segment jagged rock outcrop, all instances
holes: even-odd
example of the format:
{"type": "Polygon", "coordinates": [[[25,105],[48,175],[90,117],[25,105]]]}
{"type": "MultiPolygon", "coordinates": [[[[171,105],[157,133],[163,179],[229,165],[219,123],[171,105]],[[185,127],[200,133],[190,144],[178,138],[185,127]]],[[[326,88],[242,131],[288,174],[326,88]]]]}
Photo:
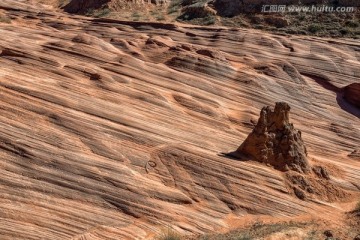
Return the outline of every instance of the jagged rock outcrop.
{"type": "Polygon", "coordinates": [[[103,5],[111,1],[112,0],[71,0],[64,8],[64,10],[69,13],[84,13],[89,10],[91,9],[95,9],[99,8],[103,5]]]}
{"type": "Polygon", "coordinates": [[[274,111],[270,106],[265,107],[261,110],[259,119],[256,126],[244,142],[237,150],[238,153],[248,155],[254,158],[258,161],[274,166],[277,169],[284,171],[290,169],[298,172],[305,173],[309,172],[310,167],[306,157],[307,157],[307,151],[302,139],[300,131],[295,129],[292,123],[289,122],[289,118],[290,106],[284,102],[277,102],[275,106],[274,111]]]}
{"type": "Polygon", "coordinates": [[[183,10],[182,16],[179,18],[185,18],[185,15],[187,19],[202,18],[209,16],[214,16],[216,15],[216,11],[210,7],[209,7],[207,3],[202,3],[198,4],[193,4],[186,7],[183,10]]]}

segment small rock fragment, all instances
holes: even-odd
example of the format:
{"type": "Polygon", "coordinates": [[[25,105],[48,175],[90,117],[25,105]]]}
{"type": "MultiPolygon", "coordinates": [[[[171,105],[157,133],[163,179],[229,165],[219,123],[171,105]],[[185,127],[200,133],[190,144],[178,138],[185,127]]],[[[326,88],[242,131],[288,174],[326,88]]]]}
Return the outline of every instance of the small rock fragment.
{"type": "Polygon", "coordinates": [[[314,166],[312,169],[313,171],[318,177],[323,178],[329,180],[330,178],[330,176],[327,170],[325,170],[327,169],[321,166],[314,166]]]}
{"type": "Polygon", "coordinates": [[[304,192],[305,191],[303,191],[300,189],[296,187],[294,187],[294,192],[297,197],[302,200],[305,200],[306,196],[304,192]]]}
{"type": "Polygon", "coordinates": [[[333,234],[331,230],[326,230],[325,232],[324,230],[324,235],[328,237],[333,237],[333,234]]]}

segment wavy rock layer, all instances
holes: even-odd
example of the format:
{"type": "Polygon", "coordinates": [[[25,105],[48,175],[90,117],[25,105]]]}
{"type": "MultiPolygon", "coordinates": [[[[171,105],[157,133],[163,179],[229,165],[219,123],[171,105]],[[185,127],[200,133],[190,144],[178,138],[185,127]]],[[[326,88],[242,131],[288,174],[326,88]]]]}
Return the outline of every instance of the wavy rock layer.
{"type": "Polygon", "coordinates": [[[248,30],[221,28],[208,28],[155,23],[125,22],[103,19],[92,19],[55,13],[24,1],[2,0],[0,4],[2,11],[13,19],[11,24],[0,22],[0,239],[144,239],[156,235],[163,226],[170,226],[185,234],[226,230],[247,219],[262,215],[288,219],[302,215],[313,215],[340,223],[345,210],[336,203],[299,200],[288,187],[286,178],[278,170],[252,161],[241,162],[224,157],[219,153],[234,150],[248,135],[261,107],[285,100],[292,108],[292,121],[302,132],[303,139],[306,143],[310,161],[331,167],[330,178],[331,183],[356,196],[360,188],[360,162],[347,156],[360,146],[360,132],[359,109],[345,101],[339,89],[360,81],[360,41],[278,36],[248,30]]]}
{"type": "Polygon", "coordinates": [[[357,107],[360,108],[360,83],[352,83],[344,88],[344,98],[350,103],[351,103],[357,107]]]}

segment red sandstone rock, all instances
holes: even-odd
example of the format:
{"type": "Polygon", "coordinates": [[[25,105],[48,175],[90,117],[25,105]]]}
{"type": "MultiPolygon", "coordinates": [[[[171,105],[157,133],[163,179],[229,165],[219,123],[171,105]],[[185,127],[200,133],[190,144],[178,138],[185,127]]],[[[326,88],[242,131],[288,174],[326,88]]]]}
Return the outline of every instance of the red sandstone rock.
{"type": "Polygon", "coordinates": [[[339,106],[335,93],[318,79],[309,76],[323,76],[326,81],[339,88],[359,81],[357,50],[360,46],[359,40],[310,38],[306,36],[283,36],[246,29],[219,27],[197,27],[178,24],[127,22],[108,19],[94,19],[57,12],[26,3],[30,1],[0,0],[1,13],[11,18],[11,23],[0,23],[0,173],[0,239],[36,239],[64,240],[95,239],[151,239],[167,225],[185,235],[218,231],[228,231],[234,227],[265,219],[269,221],[309,219],[314,215],[322,221],[327,220],[348,232],[343,210],[352,208],[353,200],[346,199],[338,188],[349,189],[359,195],[360,166],[346,155],[360,147],[359,119],[339,106]],[[257,117],[259,107],[275,99],[285,99],[295,109],[290,119],[302,130],[309,156],[318,160],[317,164],[326,166],[332,178],[334,169],[339,169],[339,174],[331,182],[312,173],[305,175],[292,171],[285,174],[295,174],[291,183],[304,193],[306,202],[299,200],[281,172],[252,161],[244,162],[234,161],[216,154],[235,148],[234,140],[247,131],[257,117]],[[310,200],[318,195],[325,196],[321,202],[310,200]],[[341,201],[341,209],[338,203],[323,204],[326,200],[341,201]],[[336,123],[336,132],[331,130],[332,123],[336,123]]]}
{"type": "Polygon", "coordinates": [[[309,165],[307,159],[306,160],[307,154],[306,148],[301,137],[301,132],[295,129],[292,123],[289,122],[289,116],[290,108],[288,104],[283,102],[277,102],[274,110],[269,107],[265,107],[261,110],[259,119],[254,129],[243,143],[238,149],[238,152],[252,156],[258,161],[269,164],[282,171],[289,169],[300,172],[308,173],[309,169],[309,165]]]}
{"type": "Polygon", "coordinates": [[[360,83],[352,83],[344,88],[344,98],[350,103],[360,108],[360,83]]]}

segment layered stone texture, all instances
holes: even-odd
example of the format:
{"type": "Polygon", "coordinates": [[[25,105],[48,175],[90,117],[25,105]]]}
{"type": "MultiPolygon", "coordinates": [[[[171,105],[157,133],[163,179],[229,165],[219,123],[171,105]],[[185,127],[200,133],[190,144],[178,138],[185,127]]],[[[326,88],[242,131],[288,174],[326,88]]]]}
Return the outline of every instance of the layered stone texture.
{"type": "Polygon", "coordinates": [[[344,88],[344,97],[346,100],[347,101],[357,107],[360,108],[360,83],[352,83],[344,88]]]}
{"type": "MultiPolygon", "coordinates": [[[[358,40],[344,39],[323,39],[305,36],[282,36],[245,29],[195,26],[146,22],[127,22],[110,19],[96,19],[57,12],[24,1],[0,0],[0,13],[12,21],[0,23],[0,235],[1,240],[36,240],[40,239],[63,240],[115,240],[153,239],[164,229],[171,228],[185,235],[219,232],[264,220],[269,221],[312,219],[313,215],[321,220],[332,221],[347,234],[344,211],[351,209],[355,200],[343,198],[339,188],[359,194],[360,172],[359,160],[347,155],[360,147],[360,122],[357,116],[349,112],[348,106],[354,107],[329,87],[329,83],[339,89],[360,81],[358,51],[360,44],[358,40]],[[283,173],[271,167],[252,161],[236,161],[219,154],[237,148],[239,139],[245,140],[257,119],[260,107],[273,104],[274,100],[287,102],[291,107],[291,121],[300,129],[312,164],[327,167],[330,179],[320,168],[307,175],[293,171],[283,173]],[[297,187],[296,193],[305,200],[297,198],[291,185],[297,187]],[[335,204],[323,203],[330,200],[335,204]],[[311,176],[316,178],[313,184],[311,176]]],[[[344,235],[343,239],[353,239],[344,235]]]]}

